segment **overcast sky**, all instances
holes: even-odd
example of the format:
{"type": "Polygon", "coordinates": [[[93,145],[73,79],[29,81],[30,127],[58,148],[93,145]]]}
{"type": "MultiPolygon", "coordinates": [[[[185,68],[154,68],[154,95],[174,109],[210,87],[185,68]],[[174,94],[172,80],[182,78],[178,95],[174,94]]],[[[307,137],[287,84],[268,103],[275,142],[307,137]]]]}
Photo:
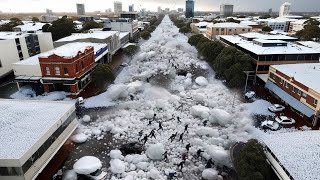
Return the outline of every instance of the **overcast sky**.
{"type": "MultiPolygon", "coordinates": [[[[76,3],[81,3],[85,4],[85,8],[86,12],[100,11],[104,11],[109,8],[113,9],[113,4],[114,0],[0,0],[0,11],[5,12],[45,12],[46,8],[51,9],[55,12],[76,12],[76,3]]],[[[274,12],[278,11],[281,4],[286,1],[280,0],[195,0],[195,11],[219,11],[219,5],[223,3],[230,3],[234,4],[234,11],[266,11],[272,7],[274,12]]],[[[167,7],[171,9],[184,8],[185,10],[185,0],[122,0],[123,6],[123,11],[128,11],[128,4],[135,4],[135,10],[138,10],[142,8],[146,8],[147,10],[156,11],[159,5],[163,9],[167,7]]],[[[311,11],[315,12],[320,11],[320,0],[287,0],[292,3],[291,11],[311,11]]]]}

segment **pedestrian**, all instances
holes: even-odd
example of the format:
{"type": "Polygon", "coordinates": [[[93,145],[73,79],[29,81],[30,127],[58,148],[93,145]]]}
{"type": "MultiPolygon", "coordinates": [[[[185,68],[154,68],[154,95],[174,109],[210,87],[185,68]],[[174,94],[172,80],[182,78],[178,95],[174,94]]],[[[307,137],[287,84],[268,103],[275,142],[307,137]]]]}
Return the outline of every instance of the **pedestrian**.
{"type": "Polygon", "coordinates": [[[166,162],[168,159],[167,151],[164,152],[166,153],[163,153],[164,158],[163,158],[166,162]]]}
{"type": "Polygon", "coordinates": [[[148,135],[146,134],[143,139],[144,141],[144,145],[146,143],[148,139],[148,135]]]}
{"type": "Polygon", "coordinates": [[[158,131],[161,130],[163,130],[162,123],[163,122],[159,121],[159,127],[158,131]]]}
{"type": "Polygon", "coordinates": [[[189,142],[186,146],[187,151],[189,151],[189,150],[191,146],[189,142]]]}
{"type": "Polygon", "coordinates": [[[152,129],[149,135],[149,138],[151,135],[151,139],[153,136],[156,140],[155,132],[155,129],[152,129]]]}
{"type": "Polygon", "coordinates": [[[171,142],[174,140],[177,134],[177,131],[176,133],[171,135],[168,140],[171,140],[171,142]]]}
{"type": "Polygon", "coordinates": [[[182,141],[183,144],[183,137],[184,133],[182,133],[182,135],[181,133],[178,141],[182,141]]]}
{"type": "Polygon", "coordinates": [[[149,78],[146,78],[147,83],[149,83],[149,78]]]}
{"type": "Polygon", "coordinates": [[[153,120],[149,120],[148,123],[147,127],[148,126],[150,125],[151,127],[152,121],[153,120]]]}
{"type": "Polygon", "coordinates": [[[204,120],[206,121],[203,121],[203,126],[207,126],[207,124],[208,120],[204,120]]]}
{"type": "Polygon", "coordinates": [[[131,100],[132,102],[134,100],[134,96],[132,94],[129,95],[131,100]]]}
{"type": "Polygon", "coordinates": [[[175,177],[176,173],[177,172],[171,172],[168,174],[168,178],[166,179],[171,180],[175,177]]]}
{"type": "Polygon", "coordinates": [[[185,161],[188,157],[188,153],[186,152],[185,151],[182,155],[182,160],[185,161]]]}
{"type": "Polygon", "coordinates": [[[142,137],[143,133],[143,130],[140,130],[139,132],[139,136],[138,140],[142,137]]]}
{"type": "Polygon", "coordinates": [[[212,162],[212,158],[210,158],[207,162],[207,163],[205,167],[208,168],[212,168],[212,165],[214,165],[214,162],[212,162]]]}
{"type": "Polygon", "coordinates": [[[179,124],[180,123],[181,123],[179,115],[177,118],[179,124]]]}
{"type": "Polygon", "coordinates": [[[183,167],[183,166],[185,163],[185,161],[181,161],[178,165],[178,169],[180,166],[180,171],[182,171],[183,167]]]}
{"type": "Polygon", "coordinates": [[[189,124],[185,125],[184,133],[185,132],[187,131],[188,133],[188,125],[189,124]]]}
{"type": "Polygon", "coordinates": [[[197,153],[197,157],[199,158],[200,157],[202,152],[205,152],[203,150],[199,149],[198,149],[196,153],[197,153]]]}
{"type": "Polygon", "coordinates": [[[153,119],[154,121],[156,118],[156,114],[154,114],[153,119]]]}

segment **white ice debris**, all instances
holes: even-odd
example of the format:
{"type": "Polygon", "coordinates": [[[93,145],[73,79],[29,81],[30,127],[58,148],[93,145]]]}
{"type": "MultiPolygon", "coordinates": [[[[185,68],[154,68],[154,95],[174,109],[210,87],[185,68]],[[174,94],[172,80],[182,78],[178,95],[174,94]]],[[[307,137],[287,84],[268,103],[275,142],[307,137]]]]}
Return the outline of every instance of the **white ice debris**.
{"type": "Polygon", "coordinates": [[[88,115],[84,115],[82,119],[83,122],[90,122],[91,121],[91,117],[88,115]]]}
{"type": "Polygon", "coordinates": [[[77,180],[77,173],[73,170],[65,170],[67,171],[63,172],[62,180],[77,180]]]}
{"type": "Polygon", "coordinates": [[[202,178],[204,178],[206,180],[218,180],[218,173],[215,169],[209,168],[207,169],[205,169],[202,173],[202,178]]]}
{"type": "Polygon", "coordinates": [[[211,115],[209,119],[211,123],[217,123],[221,125],[223,125],[230,124],[232,119],[230,118],[232,118],[230,114],[224,110],[220,109],[214,109],[210,111],[210,115],[211,115]]]}
{"type": "Polygon", "coordinates": [[[125,163],[122,161],[118,159],[112,159],[110,162],[110,168],[112,173],[116,174],[120,174],[125,172],[125,163]]]}
{"type": "Polygon", "coordinates": [[[196,83],[201,86],[207,86],[208,85],[208,81],[205,77],[199,76],[201,77],[197,77],[195,80],[196,83]]]}
{"type": "Polygon", "coordinates": [[[87,142],[85,141],[89,138],[88,137],[87,135],[83,133],[79,133],[79,134],[72,135],[70,138],[73,142],[78,143],[82,143],[87,142]]]}
{"type": "Polygon", "coordinates": [[[272,106],[272,104],[270,102],[260,99],[258,100],[257,100],[251,103],[247,103],[243,105],[245,109],[247,109],[251,114],[256,115],[271,115],[271,116],[275,114],[271,112],[268,109],[268,107],[272,106]]]}
{"type": "Polygon", "coordinates": [[[79,174],[89,174],[99,169],[101,169],[102,165],[100,160],[97,158],[93,156],[85,156],[81,158],[73,165],[73,170],[79,174]]]}
{"type": "Polygon", "coordinates": [[[206,107],[201,105],[195,105],[197,106],[192,106],[190,111],[191,111],[192,114],[197,117],[208,118],[209,116],[209,108],[206,107]]]}
{"type": "Polygon", "coordinates": [[[119,150],[111,150],[109,155],[111,155],[109,156],[113,159],[118,159],[123,160],[124,158],[124,156],[123,156],[121,151],[119,150]]]}
{"type": "Polygon", "coordinates": [[[156,180],[160,179],[161,174],[160,173],[157,169],[153,168],[149,171],[148,176],[149,177],[152,179],[156,180]]]}
{"type": "Polygon", "coordinates": [[[163,159],[163,153],[165,152],[163,144],[159,143],[155,144],[153,144],[149,146],[146,152],[147,155],[150,159],[155,160],[159,160],[163,159]]]}

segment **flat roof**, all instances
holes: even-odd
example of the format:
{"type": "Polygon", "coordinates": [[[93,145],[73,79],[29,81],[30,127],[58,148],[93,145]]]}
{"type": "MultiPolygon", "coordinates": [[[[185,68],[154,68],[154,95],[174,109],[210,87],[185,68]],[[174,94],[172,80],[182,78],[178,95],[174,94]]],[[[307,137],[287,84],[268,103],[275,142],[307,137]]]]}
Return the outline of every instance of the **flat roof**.
{"type": "Polygon", "coordinates": [[[18,32],[0,32],[0,40],[17,39],[15,38],[26,37],[27,35],[34,34],[44,34],[49,32],[44,32],[38,31],[34,33],[18,32]]]}
{"type": "Polygon", "coordinates": [[[278,40],[296,40],[298,39],[293,37],[282,35],[275,35],[263,34],[255,32],[250,32],[248,33],[244,33],[239,35],[239,36],[247,38],[261,39],[278,40]]]}
{"type": "Polygon", "coordinates": [[[298,43],[302,45],[313,49],[320,52],[320,43],[312,41],[298,41],[298,43]]]}
{"type": "Polygon", "coordinates": [[[286,41],[280,40],[276,40],[262,39],[254,39],[253,41],[259,42],[262,43],[288,43],[286,41]]]}
{"type": "Polygon", "coordinates": [[[79,51],[82,52],[89,47],[93,47],[95,55],[96,55],[97,52],[103,48],[107,47],[107,44],[97,43],[77,42],[73,43],[69,43],[49,51],[30,57],[26,59],[12,64],[19,65],[38,65],[39,63],[39,57],[43,57],[45,58],[49,56],[54,54],[59,56],[61,57],[70,58],[75,57],[78,53],[79,51]]]}
{"type": "Polygon", "coordinates": [[[211,24],[211,22],[208,26],[208,27],[221,28],[252,28],[249,26],[236,23],[228,22],[227,22],[225,23],[221,23],[211,24]]]}
{"type": "Polygon", "coordinates": [[[60,39],[55,42],[57,42],[74,41],[80,39],[86,39],[90,38],[97,39],[105,39],[109,37],[114,35],[115,34],[120,33],[117,31],[94,31],[90,33],[75,33],[71,35],[61,39],[60,39]]]}
{"type": "Polygon", "coordinates": [[[254,42],[250,42],[248,43],[242,43],[236,44],[240,47],[258,55],[264,55],[283,54],[296,54],[294,55],[301,54],[319,54],[319,52],[312,49],[304,46],[298,45],[292,43],[288,43],[287,46],[283,46],[265,47],[261,46],[253,43],[254,42]]]}
{"type": "Polygon", "coordinates": [[[23,25],[19,25],[14,28],[20,28],[22,32],[29,31],[37,31],[42,29],[42,27],[47,23],[42,23],[38,22],[34,23],[33,22],[29,22],[29,23],[23,25]]]}
{"type": "Polygon", "coordinates": [[[281,162],[279,162],[290,174],[294,179],[299,180],[304,180],[317,179],[319,175],[320,160],[319,156],[320,148],[319,143],[320,135],[319,131],[315,130],[311,130],[307,131],[300,131],[281,133],[277,133],[269,134],[265,133],[258,138],[262,141],[272,152],[277,158],[281,162]]]}
{"type": "Polygon", "coordinates": [[[272,65],[272,67],[290,77],[293,77],[295,81],[297,81],[302,84],[320,93],[320,63],[306,63],[302,64],[294,64],[276,65],[272,65]]]}
{"type": "Polygon", "coordinates": [[[0,117],[0,159],[19,159],[42,137],[46,134],[49,129],[56,125],[56,124],[74,105],[74,101],[38,101],[22,100],[0,99],[0,113],[2,114],[0,117]]]}
{"type": "Polygon", "coordinates": [[[219,35],[221,36],[217,36],[224,39],[228,41],[233,44],[237,44],[246,42],[250,42],[237,35],[219,35]]]}

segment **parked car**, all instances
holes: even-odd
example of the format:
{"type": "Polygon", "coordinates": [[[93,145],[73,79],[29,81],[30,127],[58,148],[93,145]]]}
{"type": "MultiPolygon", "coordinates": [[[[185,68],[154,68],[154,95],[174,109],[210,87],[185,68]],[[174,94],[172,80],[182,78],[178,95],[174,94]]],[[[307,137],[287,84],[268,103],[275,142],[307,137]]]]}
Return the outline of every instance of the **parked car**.
{"type": "Polygon", "coordinates": [[[78,99],[77,100],[79,104],[83,104],[84,102],[84,101],[83,97],[78,97],[78,99]]]}
{"type": "Polygon", "coordinates": [[[144,146],[141,144],[137,142],[131,142],[133,143],[129,143],[121,145],[120,150],[123,154],[127,155],[128,154],[141,154],[144,150],[144,146]]]}
{"type": "Polygon", "coordinates": [[[255,97],[255,92],[253,91],[249,91],[245,93],[245,97],[246,99],[250,99],[255,97]]]}
{"type": "Polygon", "coordinates": [[[285,108],[285,107],[279,104],[273,104],[272,106],[268,107],[268,110],[272,112],[280,112],[284,110],[285,108]]]}
{"type": "Polygon", "coordinates": [[[97,170],[96,171],[89,174],[87,176],[91,178],[91,179],[98,180],[104,180],[108,177],[105,176],[107,176],[107,172],[102,171],[102,170],[99,169],[97,170]]]}
{"type": "Polygon", "coordinates": [[[263,121],[261,124],[261,128],[264,129],[269,129],[275,131],[280,129],[280,124],[278,122],[269,120],[265,120],[267,121],[263,121]]]}
{"type": "Polygon", "coordinates": [[[119,66],[125,67],[128,66],[128,63],[123,63],[119,66]]]}
{"type": "Polygon", "coordinates": [[[290,118],[286,116],[278,116],[274,119],[280,124],[286,125],[290,125],[295,124],[295,120],[292,118],[290,118]]]}

